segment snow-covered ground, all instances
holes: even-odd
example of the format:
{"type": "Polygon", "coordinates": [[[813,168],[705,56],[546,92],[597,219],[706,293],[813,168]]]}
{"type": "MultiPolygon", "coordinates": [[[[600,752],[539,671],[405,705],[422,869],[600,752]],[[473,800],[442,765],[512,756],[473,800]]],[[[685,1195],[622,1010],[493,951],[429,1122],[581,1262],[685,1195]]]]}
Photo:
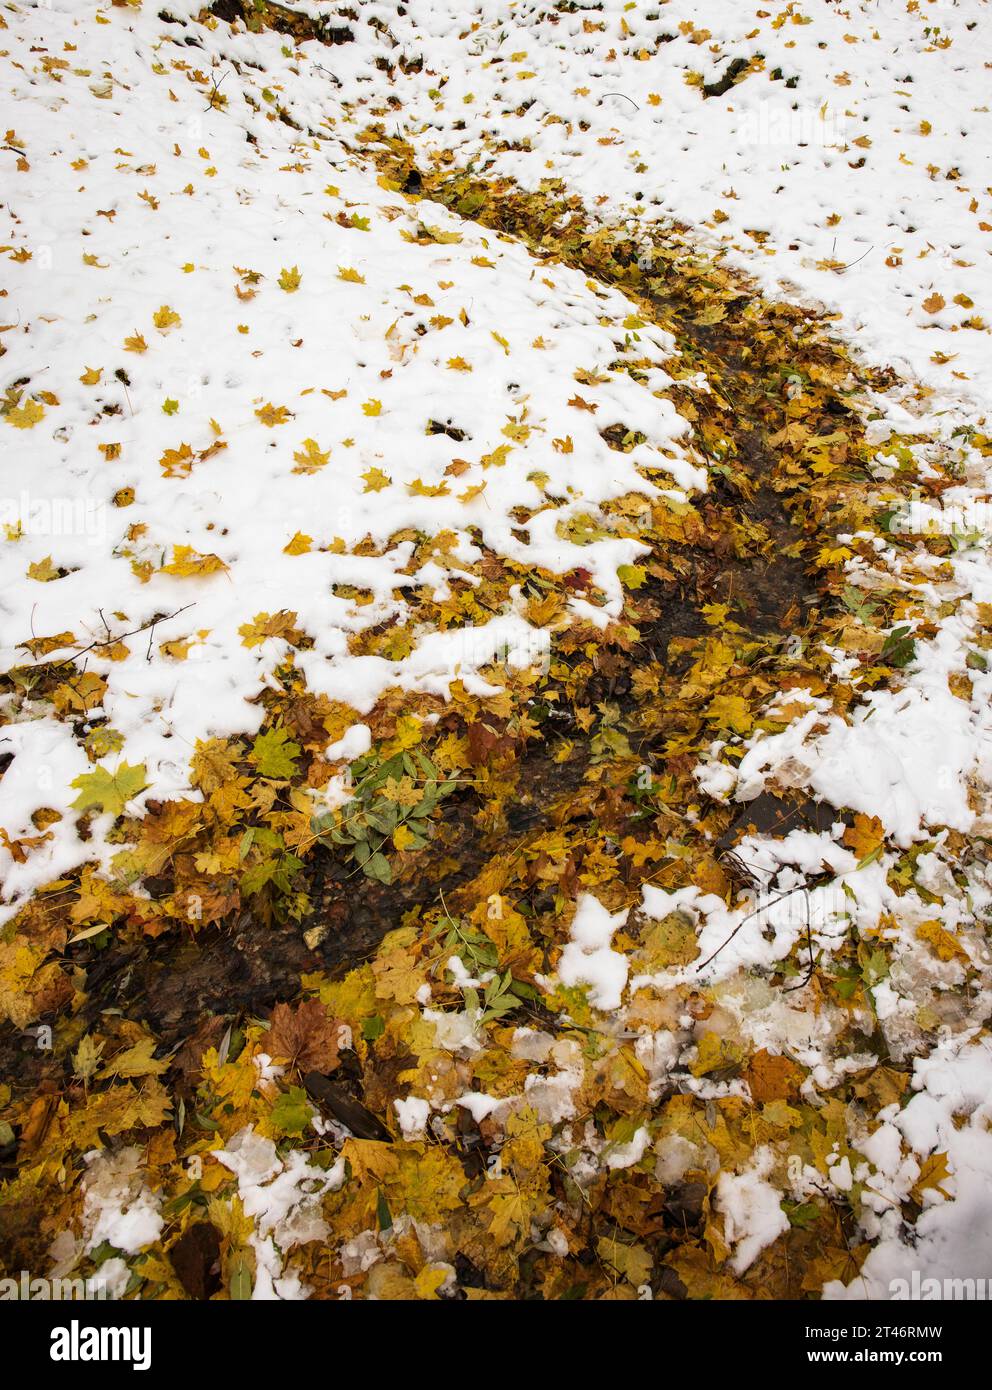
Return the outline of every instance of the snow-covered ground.
{"type": "MultiPolygon", "coordinates": [[[[512,588],[501,611],[446,631],[415,631],[404,654],[355,654],[350,637],[408,619],[418,590],[442,602],[487,550],[523,567],[588,572],[587,595],[569,598],[571,616],[602,626],[623,612],[622,574],[646,548],[621,532],[575,543],[566,528],[626,493],[687,499],[707,484],[666,387],[673,340],[641,322],[622,294],[376,179],[356,137],[372,121],[432,157],[531,189],[558,178],[604,221],[648,240],[654,223],[673,218],[775,295],[825,307],[854,352],[902,379],[877,405],[874,439],[907,438],[920,463],[957,470],[941,501],[963,518],[949,557],[896,548],[875,532],[848,539],[851,587],[902,591],[914,625],[934,622],[896,688],[869,689],[840,650],[833,673],[856,688],[846,716],[815,695],[781,734],[753,734],[731,759],[719,741],[698,770],[699,785],[716,799],[750,800],[768,785],[804,787],[833,806],[877,818],[888,838],[873,855],[842,844],[842,829],[749,842],[750,858],[784,890],[827,863],[834,877],[813,919],[822,949],[850,924],[887,945],[893,964],[871,1000],[893,1058],[916,1058],[911,1092],[836,1138],[828,1167],[790,1169],[790,1199],[858,1189],[863,1237],[874,1245],[859,1274],[821,1278],[826,1296],[890,1296],[894,1279],[992,1276],[992,1166],[987,928],[992,892],[983,846],[992,829],[992,675],[985,660],[992,615],[988,480],[992,290],[992,144],[988,104],[989,10],[984,2],[745,5],[605,1],[559,10],[535,3],[360,5],[349,44],[304,44],[199,15],[199,3],[99,7],[60,0],[2,10],[4,296],[0,628],[3,668],[77,659],[58,717],[26,693],[0,744],[13,758],[0,783],[5,919],[47,883],[119,853],[108,799],[84,843],[76,829],[101,768],[129,810],[188,792],[196,742],[258,731],[261,695],[288,660],[337,711],[325,757],[338,773],[370,744],[363,721],[384,691],[492,693],[499,670],[539,663],[551,637],[512,588]],[[653,365],[648,381],[625,372],[615,335],[632,318],[653,365]],[[647,438],[626,455],[607,447],[599,431],[620,422],[647,438]],[[925,842],[910,883],[892,886],[900,856],[925,842]],[[708,92],[738,59],[747,63],[725,92],[708,92]],[[902,1210],[911,1197],[923,1209],[910,1239],[902,1210]],[[438,542],[424,561],[417,532],[438,542]]],[[[742,973],[784,959],[805,928],[793,898],[769,910],[766,934],[741,932],[708,971],[729,1031],[807,1068],[806,1101],[871,1063],[873,1055],[826,1056],[841,1012],[790,999],[742,973]]],[[[591,1003],[624,1030],[637,989],[671,990],[699,979],[688,965],[637,976],[613,940],[626,918],[583,896],[549,988],[587,984],[591,1003]]],[[[714,1182],[729,1269],[740,1277],[788,1226],[769,1147],[714,1182]]],[[[584,1072],[578,1049],[521,1028],[516,1055],[557,1070],[528,1078],[523,1091],[543,1124],[572,1120],[584,1072]]],[[[675,1181],[700,1158],[686,1138],[641,1128],[610,1145],[576,1121],[572,1142],[591,1173],[653,1161],[675,1181]]],[[[707,957],[747,913],[700,889],[643,890],[649,919],[687,913],[707,957]]],[[[222,1151],[249,1212],[262,1183],[314,1177],[301,1154],[279,1161],[249,1135],[222,1151]]],[[[520,1097],[432,1094],[426,1085],[397,1110],[405,1138],[458,1104],[499,1120],[520,1097]]],[[[656,1097],[675,1058],[694,1044],[691,1019],[655,1029],[635,1023],[637,1056],[656,1097]]],[[[432,1012],[429,986],[416,1000],[447,1052],[471,1054],[478,1018],[432,1012]]],[[[112,1239],[121,1185],[105,1184],[87,1238],[112,1239]]],[[[270,1291],[281,1278],[270,1221],[256,1232],[270,1291]]],[[[748,1095],[742,1080],[722,1088],[698,1068],[695,1093],[748,1095]]],[[[922,504],[907,524],[920,531],[948,520],[922,504]]],[[[336,7],[298,3],[296,11],[324,17],[336,7]]],[[[475,988],[460,959],[454,981],[475,988]]]]}
{"type": "MultiPolygon", "coordinates": [[[[521,666],[539,660],[547,639],[514,602],[487,623],[424,636],[404,660],[349,654],[348,635],[408,616],[404,595],[425,585],[439,597],[482,553],[469,531],[502,557],[563,573],[582,566],[605,597],[596,620],[619,616],[623,590],[616,571],[644,549],[620,536],[579,545],[561,537],[561,524],[631,490],[653,493],[636,464],[664,469],[679,496],[705,481],[678,445],[686,426],[672,406],[618,369],[611,325],[635,308],[562,267],[535,276],[527,253],[435,208],[425,228],[415,207],[380,187],[335,140],[313,142],[266,118],[266,83],[284,74],[276,35],[223,42],[227,59],[273,54],[276,71],[254,74],[211,110],[212,84],[151,15],[93,25],[69,5],[43,12],[49,60],[16,67],[16,53],[32,45],[37,13],[11,20],[6,251],[11,277],[5,382],[24,394],[4,421],[3,665],[11,668],[37,652],[58,663],[84,648],[89,682],[74,712],[105,715],[115,743],[90,760],[78,725],[34,716],[5,730],[6,750],[17,755],[0,789],[0,816],[12,840],[33,834],[31,815],[46,806],[64,817],[24,863],[5,855],[5,911],[100,848],[76,838],[73,781],[96,765],[142,767],[148,795],[171,796],[189,787],[189,758],[198,740],[257,730],[264,711],[252,702],[293,645],[309,687],[361,716],[388,686],[445,693],[452,679],[470,678],[499,653],[521,666]],[[598,431],[625,420],[651,441],[629,456],[610,451],[598,431]],[[402,530],[438,537],[436,559],[411,567],[414,540],[391,541],[402,530]],[[570,406],[578,369],[603,378],[586,393],[597,414],[570,406]],[[511,511],[547,503],[523,533],[511,511]],[[434,421],[465,432],[462,443],[428,429],[434,421]]],[[[666,334],[645,332],[660,365],[670,347],[666,334]]],[[[313,102],[327,81],[313,70],[300,79],[313,102]]]]}
{"type": "MultiPolygon", "coordinates": [[[[568,10],[537,3],[409,5],[403,18],[378,7],[405,52],[423,52],[423,72],[395,76],[404,111],[384,124],[424,125],[416,139],[426,149],[450,149],[481,172],[509,174],[529,187],[550,176],[560,178],[609,218],[673,217],[690,225],[772,289],[821,302],[842,315],[841,325],[863,352],[959,400],[988,404],[992,258],[992,116],[988,106],[989,12],[984,0],[750,5],[720,0],[701,11],[688,0],[582,3],[568,10]],[[740,60],[747,70],[723,95],[706,93],[740,60]],[[493,153],[494,137],[530,147],[493,153]]],[[[349,85],[345,60],[341,97],[371,106],[360,75],[349,85]]]]}

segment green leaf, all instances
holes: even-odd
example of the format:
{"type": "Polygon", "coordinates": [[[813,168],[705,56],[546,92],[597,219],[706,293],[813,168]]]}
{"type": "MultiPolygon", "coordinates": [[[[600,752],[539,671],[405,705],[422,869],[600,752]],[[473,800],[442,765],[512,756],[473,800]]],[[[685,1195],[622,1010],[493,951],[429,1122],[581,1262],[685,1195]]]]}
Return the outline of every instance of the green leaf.
{"type": "Polygon", "coordinates": [[[908,665],[915,657],[915,640],[908,626],[903,625],[894,628],[887,636],[880,655],[880,662],[896,668],[902,668],[908,665]]]}
{"type": "Polygon", "coordinates": [[[377,1014],[365,1018],[361,1024],[362,1037],[366,1042],[373,1043],[384,1033],[385,1026],[384,1019],[377,1014]]]}
{"type": "Polygon", "coordinates": [[[273,1107],[270,1117],[270,1124],[280,1133],[291,1136],[300,1136],[308,1129],[313,1111],[312,1107],[303,1088],[294,1085],[286,1092],[281,1092],[273,1107]]]}
{"type": "Polygon", "coordinates": [[[250,1300],[252,1295],[252,1279],[250,1265],[246,1255],[240,1253],[232,1259],[230,1267],[229,1296],[232,1301],[243,1301],[250,1300]]]}
{"type": "Polygon", "coordinates": [[[878,605],[870,601],[854,586],[846,585],[842,593],[841,598],[847,608],[861,619],[868,619],[877,609],[878,605]]]}
{"type": "Polygon", "coordinates": [[[262,776],[273,778],[291,778],[297,773],[296,761],[301,751],[300,746],[291,740],[285,729],[278,728],[266,731],[255,738],[249,758],[262,776]]]}
{"type": "Polygon", "coordinates": [[[83,811],[95,809],[118,816],[123,812],[125,804],[147,786],[146,765],[130,765],[123,763],[112,773],[100,765],[91,773],[80,775],[72,781],[71,786],[80,790],[80,794],[72,804],[74,808],[83,811]]]}
{"type": "Polygon", "coordinates": [[[799,1203],[785,1199],[781,1204],[782,1209],[788,1218],[791,1226],[804,1230],[816,1224],[821,1215],[820,1207],[813,1201],[799,1203]]]}
{"type": "Polygon", "coordinates": [[[386,885],[392,882],[392,870],[389,862],[381,852],[375,852],[364,865],[364,870],[367,876],[386,885]]]}
{"type": "Polygon", "coordinates": [[[859,948],[858,955],[862,979],[867,986],[871,987],[889,975],[889,962],[884,950],[876,949],[871,952],[863,942],[859,948]]]}
{"type": "Polygon", "coordinates": [[[278,861],[274,858],[268,858],[251,866],[240,880],[240,890],[244,896],[254,896],[274,878],[278,868],[278,861]]]}

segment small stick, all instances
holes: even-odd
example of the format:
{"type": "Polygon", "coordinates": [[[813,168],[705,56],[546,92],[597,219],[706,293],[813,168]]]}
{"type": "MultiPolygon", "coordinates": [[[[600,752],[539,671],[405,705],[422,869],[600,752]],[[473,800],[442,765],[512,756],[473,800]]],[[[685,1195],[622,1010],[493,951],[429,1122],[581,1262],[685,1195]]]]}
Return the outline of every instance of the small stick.
{"type": "Polygon", "coordinates": [[[170,621],[195,604],[189,603],[167,615],[158,615],[134,629],[120,634],[116,638],[112,638],[101,610],[98,610],[107,632],[107,638],[97,639],[60,662],[52,663],[41,661],[32,664],[32,669],[58,670],[64,667],[73,665],[80,657],[100,646],[107,646],[155,627],[158,623],[170,621]]]}
{"type": "Polygon", "coordinates": [[[803,884],[781,893],[766,903],[760,905],[743,919],[711,956],[696,967],[697,973],[702,970],[718,956],[748,922],[768,908],[798,892],[807,892],[807,886],[803,884]]]}
{"type": "Polygon", "coordinates": [[[791,992],[805,987],[812,978],[816,968],[811,928],[811,918],[809,896],[808,891],[804,890],[806,913],[806,938],[809,955],[809,965],[805,977],[797,984],[788,987],[782,992],[791,992]]]}

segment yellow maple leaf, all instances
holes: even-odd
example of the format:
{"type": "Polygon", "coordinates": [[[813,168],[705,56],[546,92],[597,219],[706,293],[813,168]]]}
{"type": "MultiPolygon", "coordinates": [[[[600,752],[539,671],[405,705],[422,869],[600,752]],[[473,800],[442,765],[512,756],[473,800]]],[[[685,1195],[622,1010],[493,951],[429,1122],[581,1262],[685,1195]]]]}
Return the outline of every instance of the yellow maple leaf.
{"type": "Polygon", "coordinates": [[[828,566],[838,564],[850,558],[853,552],[845,546],[834,547],[824,546],[819,551],[817,555],[817,563],[828,566]]]}
{"type": "Polygon", "coordinates": [[[200,577],[227,570],[229,566],[215,554],[211,553],[202,554],[189,545],[176,545],[173,549],[173,558],[170,563],[162,566],[160,572],[180,577],[200,577]]]}
{"type": "Polygon", "coordinates": [[[427,484],[418,478],[413,482],[406,485],[408,493],[412,496],[428,496],[433,497],[449,495],[449,489],[446,483],[442,482],[438,484],[427,484]]]}
{"type": "Polygon", "coordinates": [[[426,979],[426,968],[418,963],[417,957],[413,952],[400,947],[383,955],[378,956],[372,965],[376,995],[378,999],[393,1000],[399,1004],[412,1004],[426,979]]]}
{"type": "Polygon", "coordinates": [[[140,354],[146,352],[148,348],[147,343],[144,338],[139,332],[124,339],[124,350],[140,354]]]}
{"type": "Polygon", "coordinates": [[[244,646],[250,648],[257,646],[270,637],[278,637],[290,640],[299,636],[294,627],[299,617],[295,611],[281,610],[274,615],[267,612],[262,612],[256,615],[252,622],[241,625],[238,630],[244,646]]]}
{"type": "Polygon", "coordinates": [[[418,1296],[422,1299],[429,1300],[438,1299],[438,1291],[448,1277],[448,1269],[426,1266],[415,1276],[414,1283],[418,1296]]]}
{"type": "Polygon", "coordinates": [[[514,446],[506,444],[501,444],[490,452],[482,455],[480,461],[484,468],[495,467],[501,467],[505,465],[509,454],[514,446]]]}
{"type": "Polygon", "coordinates": [[[159,462],[165,477],[176,477],[185,478],[190,475],[195,457],[191,446],[183,442],[178,449],[166,449],[161,456],[159,462]]]}
{"type": "Polygon", "coordinates": [[[79,377],[79,381],[84,384],[90,386],[96,385],[101,381],[102,369],[98,368],[86,368],[83,374],[79,377]]]}
{"type": "Polygon", "coordinates": [[[359,1183],[370,1180],[378,1184],[395,1178],[398,1171],[398,1161],[391,1145],[382,1141],[349,1138],[344,1141],[341,1150],[351,1169],[354,1177],[359,1183]]]}
{"type": "Polygon", "coordinates": [[[870,817],[860,813],[855,813],[853,825],[844,830],[843,841],[857,856],[860,861],[875,853],[885,841],[885,831],[882,822],[875,817],[870,817]]]}
{"type": "Polygon", "coordinates": [[[498,1246],[510,1245],[529,1228],[532,1204],[521,1190],[513,1183],[509,1183],[507,1191],[494,1194],[488,1204],[491,1220],[488,1233],[498,1246]]]}
{"type": "Polygon", "coordinates": [[[181,316],[168,305],[162,305],[153,316],[153,322],[156,328],[163,332],[165,332],[181,323],[181,316]]]}
{"type": "Polygon", "coordinates": [[[338,278],[344,281],[359,284],[365,284],[365,277],[355,269],[350,267],[338,266],[338,278]]]}
{"type": "Polygon", "coordinates": [[[312,537],[301,532],[297,531],[289,542],[284,548],[284,553],[293,556],[309,553],[312,548],[312,537]]]}
{"type": "Polygon", "coordinates": [[[391,485],[392,479],[377,467],[372,466],[361,475],[366,484],[363,492],[377,492],[391,485]]]}
{"type": "Polygon", "coordinates": [[[165,656],[173,660],[186,661],[193,642],[188,639],[173,639],[159,644],[159,650],[165,656]]]}
{"type": "Polygon", "coordinates": [[[698,1045],[696,1059],[689,1068],[694,1076],[701,1077],[710,1072],[739,1064],[742,1058],[742,1048],[731,1040],[721,1037],[713,1032],[706,1033],[698,1045]]]}
{"type": "Polygon", "coordinates": [[[19,429],[31,429],[44,417],[45,411],[43,406],[36,401],[29,398],[23,405],[14,407],[7,411],[4,417],[7,423],[19,429]]]}
{"type": "Polygon", "coordinates": [[[915,935],[930,946],[941,961],[948,962],[953,959],[957,958],[970,965],[970,958],[956,937],[945,929],[938,920],[930,920],[918,926],[915,935]]]}
{"type": "MultiPolygon", "coordinates": [[[[603,1262],[629,1281],[635,1287],[645,1283],[650,1279],[653,1268],[652,1256],[645,1246],[641,1244],[628,1245],[618,1240],[613,1236],[602,1236],[597,1239],[597,1250],[603,1262]]],[[[708,1238],[709,1228],[706,1233],[708,1238]]]]}
{"type": "Polygon", "coordinates": [[[237,779],[236,764],[242,750],[241,745],[221,739],[197,740],[191,760],[192,784],[209,795],[220,787],[237,779]]]}
{"type": "Polygon", "coordinates": [[[40,561],[30,564],[27,570],[28,577],[39,582],[49,582],[59,577],[58,569],[53,564],[52,558],[49,554],[40,561]]]}
{"type": "Polygon", "coordinates": [[[430,1223],[440,1223],[443,1213],[457,1210],[462,1204],[460,1193],[465,1183],[464,1172],[455,1156],[439,1148],[421,1143],[412,1143],[396,1149],[400,1172],[397,1180],[386,1184],[387,1195],[393,1210],[402,1210],[414,1220],[430,1223]]]}
{"type": "Polygon", "coordinates": [[[709,704],[706,717],[710,721],[725,729],[730,729],[739,733],[747,733],[752,727],[753,721],[750,709],[746,701],[742,696],[730,694],[722,694],[716,696],[709,704]]]}
{"type": "Polygon", "coordinates": [[[922,1161],[919,1175],[911,1191],[911,1196],[919,1205],[923,1205],[923,1195],[928,1190],[936,1191],[949,1200],[951,1195],[940,1185],[951,1175],[947,1163],[947,1157],[946,1153],[934,1153],[922,1161]]]}
{"type": "Polygon", "coordinates": [[[283,268],[278,279],[279,286],[284,292],[291,293],[295,292],[299,288],[302,278],[301,273],[297,267],[293,266],[291,269],[283,268]]]}
{"type": "Polygon", "coordinates": [[[362,410],[365,415],[371,417],[380,416],[382,409],[382,404],[380,400],[372,398],[361,405],[362,410]]]}
{"type": "Polygon", "coordinates": [[[256,417],[267,427],[272,428],[286,423],[291,414],[286,406],[275,406],[271,403],[267,403],[262,407],[255,410],[256,417]]]}
{"type": "Polygon", "coordinates": [[[421,224],[420,230],[432,240],[439,244],[453,244],[462,242],[462,237],[459,233],[450,231],[445,231],[439,228],[421,224]]]}
{"type": "Polygon", "coordinates": [[[321,451],[317,442],[311,438],[306,438],[302,444],[300,450],[294,452],[294,460],[296,465],[292,470],[294,474],[311,474],[316,472],[327,464],[331,451],[321,451]]]}
{"type": "Polygon", "coordinates": [[[99,1073],[101,1079],[112,1077],[134,1077],[160,1074],[168,1069],[170,1064],[168,1059],[156,1059],[153,1054],[157,1045],[154,1038],[146,1035],[140,1038],[134,1045],[116,1054],[113,1058],[106,1062],[99,1073]]]}
{"type": "Polygon", "coordinates": [[[400,851],[407,849],[411,844],[415,843],[415,837],[407,825],[401,824],[393,831],[392,840],[395,848],[400,851]]]}

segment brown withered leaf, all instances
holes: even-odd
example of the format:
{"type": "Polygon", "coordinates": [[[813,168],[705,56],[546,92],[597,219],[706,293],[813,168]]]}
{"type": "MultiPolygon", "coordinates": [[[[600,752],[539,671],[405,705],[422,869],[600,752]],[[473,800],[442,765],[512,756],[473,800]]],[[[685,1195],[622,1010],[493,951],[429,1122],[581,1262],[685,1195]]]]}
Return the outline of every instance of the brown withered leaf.
{"type": "Polygon", "coordinates": [[[275,1060],[287,1062],[302,1074],[314,1070],[325,1073],[337,1067],[342,1024],[330,1017],[319,999],[309,999],[302,1002],[294,1008],[282,1003],[276,1005],[272,1012],[269,1029],[260,1038],[261,1048],[275,1060]]]}
{"type": "Polygon", "coordinates": [[[753,1099],[760,1103],[776,1100],[789,1100],[796,1096],[803,1077],[801,1069],[787,1057],[770,1053],[762,1048],[751,1058],[744,1075],[749,1085],[753,1099]]]}
{"type": "Polygon", "coordinates": [[[170,1261],[186,1292],[191,1299],[200,1301],[210,1299],[220,1288],[220,1238],[215,1226],[205,1222],[197,1222],[190,1226],[169,1251],[170,1261]]]}

